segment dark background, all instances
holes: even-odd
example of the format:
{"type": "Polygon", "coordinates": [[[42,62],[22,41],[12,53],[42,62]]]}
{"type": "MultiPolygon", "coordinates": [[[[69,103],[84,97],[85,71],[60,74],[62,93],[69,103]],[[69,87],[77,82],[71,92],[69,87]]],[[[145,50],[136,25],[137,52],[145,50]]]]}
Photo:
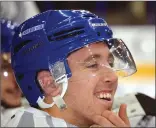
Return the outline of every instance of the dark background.
{"type": "Polygon", "coordinates": [[[135,25],[154,24],[155,22],[155,14],[156,2],[154,1],[47,1],[41,2],[43,1],[37,1],[36,3],[41,13],[42,12],[51,9],[81,9],[88,10],[99,15],[104,18],[106,18],[108,23],[114,25],[114,24],[118,25],[120,24],[125,25],[129,24],[131,25],[135,25]]]}

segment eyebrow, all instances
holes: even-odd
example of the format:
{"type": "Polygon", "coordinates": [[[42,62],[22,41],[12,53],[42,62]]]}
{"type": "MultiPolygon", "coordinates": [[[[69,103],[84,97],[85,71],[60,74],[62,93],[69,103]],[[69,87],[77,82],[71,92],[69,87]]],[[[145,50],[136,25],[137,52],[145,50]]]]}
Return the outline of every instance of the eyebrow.
{"type": "MultiPolygon", "coordinates": [[[[96,59],[100,59],[101,57],[101,55],[99,54],[94,54],[89,56],[83,61],[86,62],[93,60],[93,58],[96,59]]],[[[106,59],[110,58],[113,58],[114,59],[113,55],[109,52],[108,54],[108,58],[106,59]]]]}
{"type": "Polygon", "coordinates": [[[97,59],[101,58],[101,55],[99,54],[94,54],[89,56],[83,61],[86,62],[90,61],[94,58],[97,59]]]}

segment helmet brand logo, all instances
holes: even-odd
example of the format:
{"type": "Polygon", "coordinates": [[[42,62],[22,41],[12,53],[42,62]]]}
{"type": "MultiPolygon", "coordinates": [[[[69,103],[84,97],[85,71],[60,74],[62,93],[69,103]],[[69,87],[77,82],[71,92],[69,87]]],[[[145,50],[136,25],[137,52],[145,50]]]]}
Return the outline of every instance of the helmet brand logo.
{"type": "Polygon", "coordinates": [[[24,56],[25,55],[30,52],[31,52],[42,45],[44,43],[40,42],[36,44],[35,44],[31,47],[23,51],[24,56]]]}
{"type": "Polygon", "coordinates": [[[94,27],[104,26],[108,26],[107,25],[106,21],[105,23],[92,23],[90,24],[94,27]]]}
{"type": "Polygon", "coordinates": [[[33,32],[40,30],[44,28],[44,24],[40,24],[40,25],[35,26],[31,28],[27,29],[18,35],[21,36],[26,35],[33,32]]]}

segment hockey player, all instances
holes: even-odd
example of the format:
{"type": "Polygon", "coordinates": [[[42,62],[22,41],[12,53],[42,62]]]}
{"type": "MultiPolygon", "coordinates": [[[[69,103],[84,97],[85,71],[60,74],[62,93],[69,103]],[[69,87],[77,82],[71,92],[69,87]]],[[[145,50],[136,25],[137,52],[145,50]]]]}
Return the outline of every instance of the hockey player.
{"type": "Polygon", "coordinates": [[[22,94],[20,89],[17,84],[15,79],[13,73],[11,66],[10,50],[11,42],[15,29],[17,26],[17,24],[5,19],[0,19],[1,27],[1,122],[2,126],[4,125],[8,118],[10,116],[16,112],[17,108],[19,108],[21,105],[21,96],[22,94]]]}
{"type": "Polygon", "coordinates": [[[113,37],[112,31],[107,24],[105,20],[88,11],[82,10],[49,10],[33,17],[21,24],[18,28],[13,39],[12,48],[11,46],[12,64],[16,79],[20,87],[31,106],[30,108],[21,110],[11,117],[6,126],[19,127],[78,127],[85,126],[89,127],[93,126],[112,127],[130,127],[130,124],[126,114],[126,105],[122,104],[118,114],[113,113],[111,109],[118,82],[118,77],[125,77],[134,74],[136,71],[135,63],[131,54],[124,42],[120,39],[113,37]]]}

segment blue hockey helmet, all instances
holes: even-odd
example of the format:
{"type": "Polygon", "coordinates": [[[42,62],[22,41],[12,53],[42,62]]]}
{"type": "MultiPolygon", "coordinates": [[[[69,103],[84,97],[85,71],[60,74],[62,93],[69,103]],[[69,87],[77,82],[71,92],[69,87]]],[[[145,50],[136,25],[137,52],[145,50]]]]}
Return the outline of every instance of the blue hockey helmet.
{"type": "MultiPolygon", "coordinates": [[[[20,87],[31,106],[36,106],[38,105],[42,108],[47,108],[53,106],[47,104],[43,102],[44,95],[40,89],[38,84],[36,81],[36,76],[38,71],[42,70],[49,70],[53,75],[57,83],[63,81],[63,91],[60,97],[63,97],[66,91],[68,84],[66,80],[72,76],[72,74],[67,62],[67,58],[69,54],[81,48],[94,42],[102,41],[106,40],[108,46],[111,47],[116,40],[120,43],[122,41],[118,39],[113,39],[112,30],[108,26],[105,20],[92,13],[88,11],[82,10],[50,10],[45,12],[44,12],[33,17],[27,20],[19,26],[14,36],[12,45],[11,49],[12,59],[12,66],[14,70],[17,81],[20,87]]],[[[133,70],[132,75],[135,71],[135,65],[133,70]]],[[[124,44],[125,50],[127,48],[124,44]]]]}

